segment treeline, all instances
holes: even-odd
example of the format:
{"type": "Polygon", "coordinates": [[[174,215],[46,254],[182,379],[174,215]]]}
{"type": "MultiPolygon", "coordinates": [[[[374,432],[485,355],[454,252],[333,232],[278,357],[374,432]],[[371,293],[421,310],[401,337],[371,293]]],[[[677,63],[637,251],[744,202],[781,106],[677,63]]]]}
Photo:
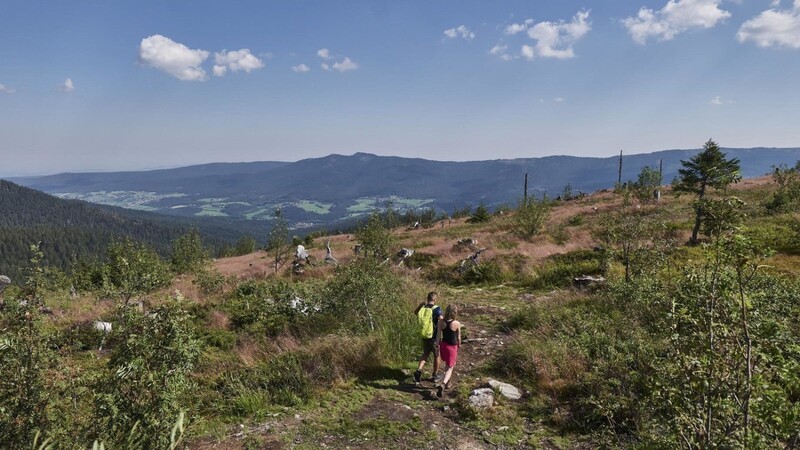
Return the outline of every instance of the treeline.
{"type": "Polygon", "coordinates": [[[172,242],[192,229],[199,230],[207,247],[215,255],[225,247],[235,243],[244,235],[266,235],[266,228],[263,223],[227,222],[208,220],[191,220],[92,204],[82,201],[61,199],[0,179],[0,273],[13,277],[19,276],[20,269],[27,261],[31,244],[38,244],[43,254],[45,264],[67,270],[76,259],[99,259],[113,241],[125,237],[144,243],[163,256],[169,256],[172,242]]]}

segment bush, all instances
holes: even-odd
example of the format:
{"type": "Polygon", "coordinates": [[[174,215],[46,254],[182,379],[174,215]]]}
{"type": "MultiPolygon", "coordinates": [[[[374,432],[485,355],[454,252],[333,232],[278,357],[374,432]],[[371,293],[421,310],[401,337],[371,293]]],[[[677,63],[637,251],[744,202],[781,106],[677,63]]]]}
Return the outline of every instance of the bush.
{"type": "Polygon", "coordinates": [[[200,353],[200,347],[195,337],[186,311],[180,298],[175,298],[145,314],[132,308],[122,307],[114,324],[115,328],[112,334],[113,350],[96,398],[95,437],[108,436],[111,443],[124,441],[134,426],[141,432],[144,446],[148,448],[166,448],[174,419],[185,407],[186,396],[191,390],[193,384],[189,376],[200,353]]]}
{"type": "Polygon", "coordinates": [[[550,256],[544,261],[533,277],[532,281],[529,282],[529,286],[534,289],[561,288],[571,286],[573,278],[583,275],[599,274],[601,270],[602,259],[600,254],[591,250],[580,250],[564,254],[550,256]]]}
{"type": "Polygon", "coordinates": [[[525,201],[521,201],[517,207],[517,211],[514,217],[514,230],[516,234],[525,239],[530,239],[540,232],[549,214],[550,205],[548,201],[544,200],[538,201],[534,199],[525,201]]]}
{"type": "Polygon", "coordinates": [[[192,272],[200,270],[209,262],[210,258],[208,251],[205,249],[199,231],[194,229],[186,234],[178,238],[173,242],[171,262],[173,269],[178,273],[183,273],[192,272]]]}

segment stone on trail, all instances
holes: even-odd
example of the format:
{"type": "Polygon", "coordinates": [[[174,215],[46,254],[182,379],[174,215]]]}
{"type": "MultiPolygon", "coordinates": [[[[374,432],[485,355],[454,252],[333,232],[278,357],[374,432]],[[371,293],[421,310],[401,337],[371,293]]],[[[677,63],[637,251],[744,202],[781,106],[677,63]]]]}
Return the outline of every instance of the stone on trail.
{"type": "Polygon", "coordinates": [[[487,382],[493,389],[498,391],[502,395],[507,398],[513,400],[519,400],[522,396],[522,392],[516,387],[510,384],[499,381],[497,380],[491,379],[487,382]]]}
{"type": "Polygon", "coordinates": [[[472,406],[479,409],[492,408],[494,401],[494,391],[490,388],[480,388],[472,391],[472,392],[469,398],[469,401],[472,406]]]}

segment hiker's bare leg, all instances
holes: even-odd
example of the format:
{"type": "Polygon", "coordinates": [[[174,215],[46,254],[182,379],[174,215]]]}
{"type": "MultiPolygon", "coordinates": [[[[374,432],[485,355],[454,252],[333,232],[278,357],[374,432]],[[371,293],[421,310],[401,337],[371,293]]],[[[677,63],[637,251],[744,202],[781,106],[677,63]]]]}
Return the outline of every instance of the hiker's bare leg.
{"type": "Polygon", "coordinates": [[[446,386],[449,382],[453,372],[454,366],[448,367],[446,365],[446,371],[442,380],[442,385],[446,386]]]}

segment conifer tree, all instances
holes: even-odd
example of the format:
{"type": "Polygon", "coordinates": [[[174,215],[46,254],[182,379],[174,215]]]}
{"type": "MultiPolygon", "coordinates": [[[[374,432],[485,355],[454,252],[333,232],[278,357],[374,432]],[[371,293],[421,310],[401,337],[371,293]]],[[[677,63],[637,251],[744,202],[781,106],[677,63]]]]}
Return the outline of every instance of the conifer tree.
{"type": "Polygon", "coordinates": [[[673,188],[676,194],[688,193],[696,196],[695,209],[696,217],[689,244],[695,245],[698,241],[698,237],[704,213],[702,201],[710,188],[717,189],[725,189],[729,184],[737,182],[741,179],[739,159],[727,159],[725,153],[721,151],[717,143],[710,139],[704,145],[703,151],[694,156],[687,161],[681,160],[683,168],[679,170],[679,175],[673,182],[673,188]]]}

